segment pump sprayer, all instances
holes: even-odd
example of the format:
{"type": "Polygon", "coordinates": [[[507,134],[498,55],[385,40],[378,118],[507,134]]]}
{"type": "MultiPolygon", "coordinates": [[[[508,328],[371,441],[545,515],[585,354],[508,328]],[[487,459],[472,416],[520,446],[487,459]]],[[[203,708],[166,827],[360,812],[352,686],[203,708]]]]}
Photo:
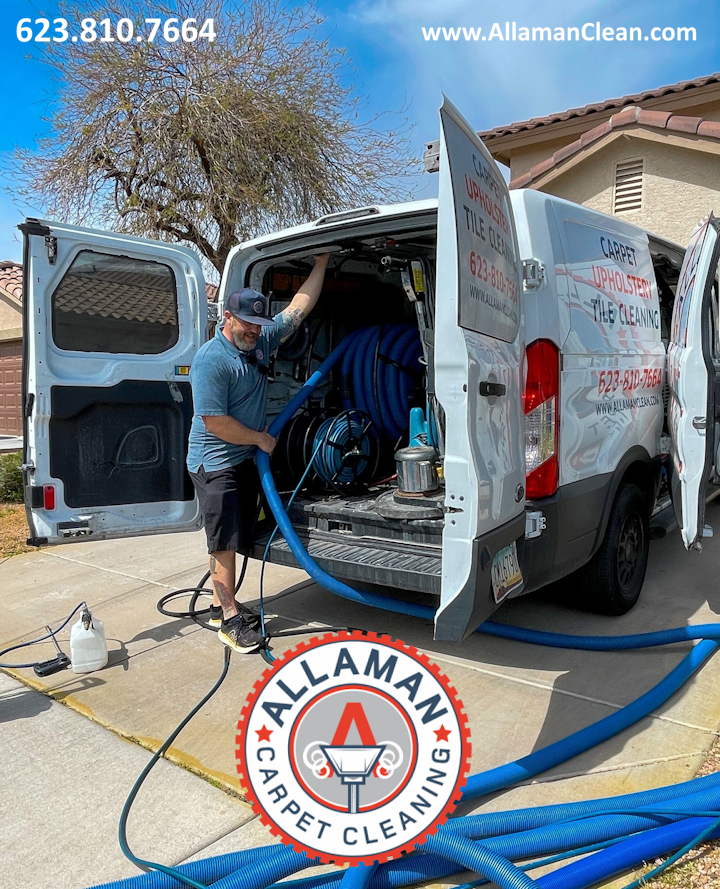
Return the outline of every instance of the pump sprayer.
{"type": "Polygon", "coordinates": [[[102,622],[93,617],[86,605],[79,619],[71,628],[70,643],[70,658],[73,672],[78,674],[90,672],[101,669],[108,663],[108,651],[102,622]]]}

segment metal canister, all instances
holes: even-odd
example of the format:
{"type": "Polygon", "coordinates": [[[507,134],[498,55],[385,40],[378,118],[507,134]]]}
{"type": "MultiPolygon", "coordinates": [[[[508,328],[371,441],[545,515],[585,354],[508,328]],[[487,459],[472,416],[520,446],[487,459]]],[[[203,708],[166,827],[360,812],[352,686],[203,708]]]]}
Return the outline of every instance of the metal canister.
{"type": "Polygon", "coordinates": [[[416,495],[429,493],[438,489],[438,477],[436,468],[437,452],[433,447],[425,446],[421,447],[408,447],[398,450],[395,454],[397,473],[398,493],[410,495],[416,495]]]}

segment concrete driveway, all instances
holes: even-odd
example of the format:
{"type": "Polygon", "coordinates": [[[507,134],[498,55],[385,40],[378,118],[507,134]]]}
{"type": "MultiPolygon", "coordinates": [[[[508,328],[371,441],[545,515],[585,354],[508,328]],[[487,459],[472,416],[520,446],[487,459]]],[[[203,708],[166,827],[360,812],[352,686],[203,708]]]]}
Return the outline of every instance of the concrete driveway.
{"type": "MultiPolygon", "coordinates": [[[[165,618],[156,611],[157,598],[174,589],[195,585],[206,569],[203,532],[117,541],[76,543],[11,558],[0,565],[0,647],[40,634],[45,623],[56,625],[83,598],[104,623],[111,653],[107,669],[80,677],[67,671],[40,681],[31,670],[15,671],[14,676],[123,738],[154,750],[213,684],[221,671],[223,650],[215,635],[185,620],[165,618]]],[[[465,705],[472,735],[473,773],[499,765],[539,749],[613,712],[651,688],[683,658],[690,645],[623,653],[588,653],[542,648],[476,634],[461,645],[433,642],[429,623],[341,601],[314,584],[301,571],[270,566],[266,572],[266,605],[273,631],[308,625],[363,628],[389,633],[426,651],[451,679],[465,705]]],[[[13,887],[80,887],[137,873],[114,844],[117,814],[146,753],[104,778],[97,790],[95,808],[71,799],[73,783],[54,791],[43,756],[31,754],[32,744],[47,745],[49,712],[30,695],[21,732],[3,732],[0,751],[3,763],[25,762],[7,776],[19,801],[12,811],[4,805],[0,823],[4,863],[13,868],[13,887]],[[54,825],[51,802],[62,792],[65,815],[61,831],[54,825]],[[26,882],[17,882],[15,863],[33,867],[26,882]],[[68,858],[67,849],[93,849],[91,855],[68,858]],[[53,844],[65,856],[53,861],[53,844]]],[[[495,810],[631,792],[691,778],[715,739],[720,721],[720,659],[711,660],[663,709],[615,738],[524,785],[480,801],[472,810],[495,810]]],[[[239,799],[235,765],[235,726],[246,695],[267,666],[259,656],[234,656],[228,678],[216,696],[178,738],[169,758],[185,768],[184,781],[198,782],[192,772],[233,793],[232,800],[217,791],[194,805],[189,796],[182,829],[193,842],[164,842],[157,822],[165,817],[150,789],[139,797],[133,817],[150,819],[154,826],[141,852],[166,864],[273,840],[239,799]]],[[[624,618],[602,618],[563,607],[540,594],[504,604],[495,619],[527,627],[583,634],[633,633],[715,621],[720,610],[720,540],[710,539],[703,554],[686,554],[676,532],[652,545],[649,572],[639,605],[624,618]]],[[[87,741],[74,714],[66,714],[63,733],[78,734],[78,744],[66,745],[65,758],[80,754],[87,741]]],[[[243,589],[244,600],[256,603],[260,563],[251,562],[243,589]]],[[[101,733],[91,741],[114,751],[119,741],[101,733]]],[[[709,505],[707,521],[720,527],[720,505],[709,505]]],[[[19,694],[13,685],[0,687],[0,703],[19,694]]],[[[54,649],[43,644],[28,659],[51,657],[54,649]]],[[[292,638],[274,642],[275,654],[295,644],[292,638]]],[[[67,652],[69,631],[58,637],[67,652]]]]}

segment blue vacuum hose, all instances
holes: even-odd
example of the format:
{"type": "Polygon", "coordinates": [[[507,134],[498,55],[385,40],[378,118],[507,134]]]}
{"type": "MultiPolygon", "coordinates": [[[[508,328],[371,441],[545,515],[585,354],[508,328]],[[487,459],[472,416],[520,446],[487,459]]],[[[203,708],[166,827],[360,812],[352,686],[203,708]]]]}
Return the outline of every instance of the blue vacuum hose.
{"type": "MultiPolygon", "coordinates": [[[[471,869],[493,881],[502,889],[585,889],[650,859],[673,852],[706,837],[720,836],[720,775],[716,774],[677,785],[613,798],[453,818],[412,855],[377,866],[355,868],[282,883],[283,889],[397,889],[471,869]],[[513,862],[540,855],[569,852],[573,856],[600,847],[599,851],[535,880],[513,862]]],[[[667,701],[719,647],[720,626],[712,624],[630,636],[586,637],[548,633],[486,622],[478,631],[522,642],[591,651],[616,651],[700,640],[671,673],[637,700],[592,725],[519,760],[470,777],[462,793],[464,802],[511,786],[570,759],[629,728],[667,701]]],[[[264,889],[318,862],[283,846],[271,845],[175,867],[176,878],[163,871],[106,884],[100,889],[174,889],[200,883],[218,889],[264,889]]],[[[414,345],[407,333],[384,333],[372,327],[349,335],[329,356],[270,426],[269,433],[275,437],[326,375],[341,359],[345,375],[356,365],[363,382],[353,390],[360,403],[353,404],[374,418],[386,405],[373,400],[372,384],[359,356],[374,351],[404,349],[403,359],[413,354],[414,345]]],[[[324,573],[304,549],[287,516],[272,479],[268,455],[258,451],[257,462],[265,495],[278,525],[300,566],[317,582],[332,593],[358,603],[429,620],[435,615],[431,608],[354,589],[324,573]]],[[[386,367],[385,377],[398,368],[386,367]]]]}

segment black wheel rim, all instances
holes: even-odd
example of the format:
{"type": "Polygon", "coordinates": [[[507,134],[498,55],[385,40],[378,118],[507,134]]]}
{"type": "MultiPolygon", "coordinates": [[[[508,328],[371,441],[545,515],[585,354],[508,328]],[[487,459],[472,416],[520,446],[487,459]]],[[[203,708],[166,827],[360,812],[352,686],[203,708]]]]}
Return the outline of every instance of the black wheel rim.
{"type": "Polygon", "coordinates": [[[618,579],[623,590],[627,591],[632,584],[641,561],[644,542],[644,531],[641,517],[636,513],[631,513],[626,517],[621,529],[618,542],[618,579]]]}

